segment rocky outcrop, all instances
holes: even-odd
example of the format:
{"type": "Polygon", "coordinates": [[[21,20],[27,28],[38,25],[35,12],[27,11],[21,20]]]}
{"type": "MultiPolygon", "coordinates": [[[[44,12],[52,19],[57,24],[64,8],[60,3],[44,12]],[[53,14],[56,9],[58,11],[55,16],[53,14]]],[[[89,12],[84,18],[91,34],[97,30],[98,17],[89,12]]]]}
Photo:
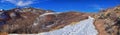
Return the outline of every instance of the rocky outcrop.
{"type": "Polygon", "coordinates": [[[119,26],[120,28],[119,24],[120,20],[119,21],[120,17],[120,6],[117,7],[105,10],[101,12],[97,15],[95,16],[96,20],[95,22],[96,28],[97,30],[98,28],[99,34],[100,35],[120,35],[120,33],[119,29],[120,31],[119,26]]]}

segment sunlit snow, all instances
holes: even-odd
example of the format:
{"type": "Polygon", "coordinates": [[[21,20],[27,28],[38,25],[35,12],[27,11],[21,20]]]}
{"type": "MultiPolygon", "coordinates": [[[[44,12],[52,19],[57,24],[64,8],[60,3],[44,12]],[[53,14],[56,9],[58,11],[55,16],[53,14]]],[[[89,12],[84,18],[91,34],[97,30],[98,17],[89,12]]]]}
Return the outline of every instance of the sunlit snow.
{"type": "MultiPolygon", "coordinates": [[[[95,19],[89,16],[89,19],[84,20],[77,23],[73,25],[71,25],[65,26],[65,27],[61,29],[48,32],[45,32],[37,34],[30,34],[33,35],[97,35],[98,33],[96,29],[95,28],[94,23],[93,25],[94,20],[95,19]]],[[[10,35],[12,35],[11,33],[10,35]]],[[[16,33],[16,35],[17,35],[17,34],[16,33]]]]}
{"type": "Polygon", "coordinates": [[[38,17],[43,16],[52,14],[56,14],[54,13],[46,13],[41,15],[38,17]]]}
{"type": "Polygon", "coordinates": [[[64,28],[57,30],[48,32],[40,33],[38,34],[41,35],[97,35],[98,33],[94,26],[93,21],[94,23],[94,18],[93,18],[89,16],[89,19],[88,19],[81,21],[74,25],[69,25],[64,27],[64,28]]]}

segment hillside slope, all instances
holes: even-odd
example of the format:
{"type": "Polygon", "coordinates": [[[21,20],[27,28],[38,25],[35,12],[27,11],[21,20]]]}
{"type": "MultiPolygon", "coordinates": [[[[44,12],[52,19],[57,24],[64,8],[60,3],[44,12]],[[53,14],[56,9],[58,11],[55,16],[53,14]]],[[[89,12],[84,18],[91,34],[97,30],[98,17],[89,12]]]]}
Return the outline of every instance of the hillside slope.
{"type": "Polygon", "coordinates": [[[120,6],[116,6],[118,7],[111,8],[103,11],[96,15],[95,16],[96,21],[95,22],[96,29],[98,29],[99,33],[99,35],[120,35],[120,28],[119,30],[120,26],[119,23],[120,25],[120,6]]]}
{"type": "Polygon", "coordinates": [[[75,12],[71,12],[59,13],[55,13],[51,11],[43,10],[32,8],[22,8],[24,9],[14,8],[16,9],[6,10],[8,11],[3,11],[3,13],[1,13],[6,15],[2,16],[2,17],[6,18],[5,19],[1,18],[1,22],[3,22],[3,25],[0,26],[0,32],[15,33],[19,33],[20,34],[24,33],[29,34],[34,33],[47,32],[53,30],[59,29],[64,27],[65,26],[70,24],[74,22],[78,22],[82,20],[87,19],[89,15],[88,15],[85,13],[75,12]],[[6,16],[8,17],[3,17],[5,16],[6,16]]]}
{"type": "Polygon", "coordinates": [[[92,35],[120,35],[120,6],[118,6],[116,7],[104,10],[98,13],[90,13],[74,12],[69,12],[57,13],[53,11],[49,10],[45,10],[33,8],[16,8],[8,10],[0,11],[0,32],[4,34],[4,33],[7,34],[36,34],[40,33],[49,34],[54,33],[54,35],[58,33],[59,35],[60,33],[58,32],[63,32],[60,34],[70,34],[70,32],[72,32],[71,34],[75,34],[77,35],[78,33],[79,32],[79,34],[84,35],[88,35],[88,34],[90,35],[91,32],[96,32],[91,34],[92,35]],[[94,18],[94,21],[93,19],[89,20],[88,16],[90,16],[94,18]],[[77,33],[73,33],[73,32],[77,31],[77,33]],[[74,30],[72,29],[78,29],[76,30],[72,31],[74,30]],[[66,29],[64,32],[63,29],[66,29]],[[81,32],[85,32],[84,34],[81,32]],[[81,30],[83,31],[79,31],[80,30],[81,30]],[[62,33],[65,32],[67,33],[62,33]]]}

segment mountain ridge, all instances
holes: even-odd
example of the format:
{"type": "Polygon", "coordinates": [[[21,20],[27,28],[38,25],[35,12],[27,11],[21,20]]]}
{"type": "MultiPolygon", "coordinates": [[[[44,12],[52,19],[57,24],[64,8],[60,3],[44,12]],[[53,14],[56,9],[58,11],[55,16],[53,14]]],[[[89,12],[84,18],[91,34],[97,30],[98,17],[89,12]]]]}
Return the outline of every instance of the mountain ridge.
{"type": "Polygon", "coordinates": [[[0,32],[6,32],[10,34],[11,33],[17,33],[21,34],[24,33],[28,34],[35,33],[47,32],[52,31],[63,28],[64,27],[67,25],[69,25],[73,23],[75,24],[77,22],[87,19],[89,15],[90,16],[93,17],[95,20],[93,24],[94,24],[99,33],[97,34],[100,35],[118,35],[120,34],[119,27],[120,27],[119,25],[120,19],[119,21],[120,17],[120,6],[119,6],[109,9],[104,10],[98,13],[90,13],[74,12],[75,11],[70,12],[56,13],[54,11],[50,10],[46,10],[31,8],[23,8],[21,9],[17,8],[5,11],[0,11],[1,14],[0,14],[2,17],[0,17],[0,20],[1,24],[4,24],[2,25],[0,25],[0,32]],[[3,13],[4,15],[2,15],[3,13]],[[2,16],[6,16],[4,17],[2,16]]]}

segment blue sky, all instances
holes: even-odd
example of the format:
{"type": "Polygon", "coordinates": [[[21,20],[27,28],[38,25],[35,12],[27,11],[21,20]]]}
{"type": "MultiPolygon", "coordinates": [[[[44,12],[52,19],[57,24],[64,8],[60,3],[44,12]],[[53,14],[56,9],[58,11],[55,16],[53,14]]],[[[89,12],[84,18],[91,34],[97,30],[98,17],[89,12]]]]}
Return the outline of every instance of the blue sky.
{"type": "Polygon", "coordinates": [[[120,0],[0,0],[0,9],[6,9],[6,10],[17,7],[25,7],[30,6],[36,8],[44,9],[49,10],[53,10],[57,12],[61,12],[74,11],[87,12],[98,12],[100,10],[105,9],[110,7],[114,7],[120,5],[120,0]]]}

